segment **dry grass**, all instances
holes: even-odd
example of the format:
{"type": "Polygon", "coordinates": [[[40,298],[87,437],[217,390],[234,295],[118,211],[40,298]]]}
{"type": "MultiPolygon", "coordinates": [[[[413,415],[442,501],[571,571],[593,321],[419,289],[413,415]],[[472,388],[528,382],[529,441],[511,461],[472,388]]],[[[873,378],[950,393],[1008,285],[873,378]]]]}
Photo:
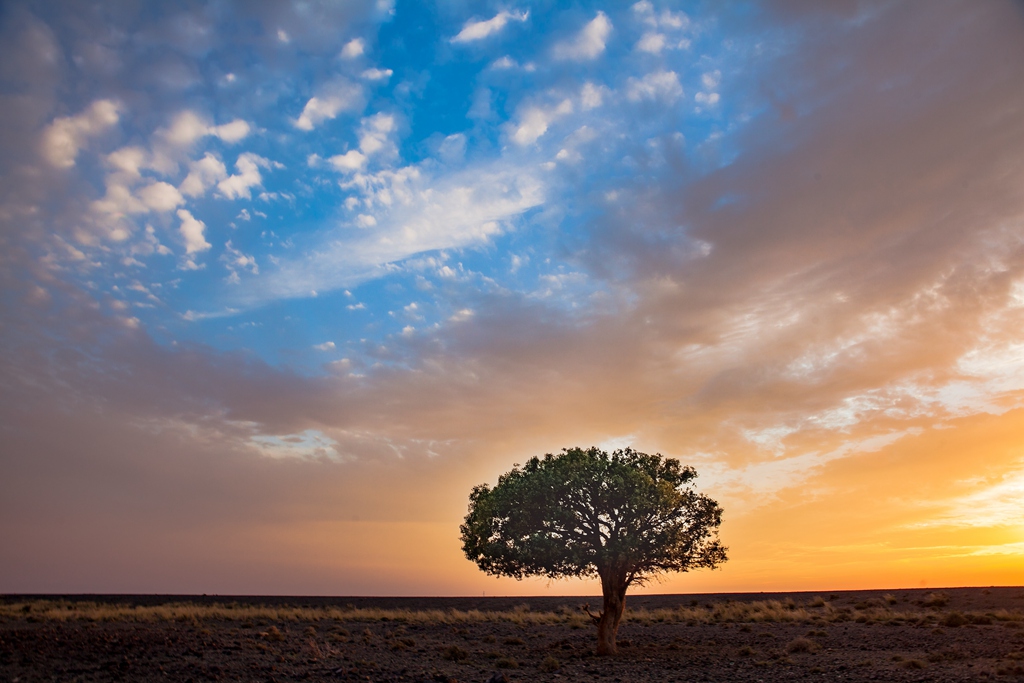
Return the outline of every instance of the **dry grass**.
{"type": "MultiPolygon", "coordinates": [[[[387,622],[433,624],[508,623],[523,625],[564,624],[574,628],[590,627],[590,619],[577,609],[566,606],[556,611],[535,612],[524,606],[505,611],[461,610],[415,610],[370,608],[273,606],[232,603],[199,604],[183,602],[151,606],[55,600],[40,600],[0,604],[0,620],[59,621],[189,622],[218,621],[248,622],[267,625],[273,622],[387,622]]],[[[980,613],[943,612],[936,609],[935,600],[924,601],[929,610],[897,610],[882,601],[861,607],[837,607],[819,597],[800,605],[791,599],[748,602],[725,601],[704,606],[683,606],[673,609],[626,609],[624,621],[647,624],[664,623],[715,624],[748,623],[804,623],[812,625],[848,621],[863,623],[907,623],[924,626],[1002,623],[1016,625],[1024,620],[1022,612],[1002,610],[980,613]]]]}

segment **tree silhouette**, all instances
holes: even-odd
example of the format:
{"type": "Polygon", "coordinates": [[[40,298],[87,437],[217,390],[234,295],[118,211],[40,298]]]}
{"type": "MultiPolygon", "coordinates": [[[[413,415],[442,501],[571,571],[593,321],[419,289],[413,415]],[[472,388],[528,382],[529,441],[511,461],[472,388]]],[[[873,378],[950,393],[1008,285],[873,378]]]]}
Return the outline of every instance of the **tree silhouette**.
{"type": "Polygon", "coordinates": [[[714,500],[693,490],[691,483],[697,472],[677,460],[626,449],[609,454],[603,450],[575,448],[533,459],[501,476],[493,489],[482,483],[470,493],[469,512],[460,528],[465,556],[489,574],[516,577],[539,575],[555,578],[593,576],[601,578],[604,607],[599,615],[590,614],[598,626],[597,655],[616,654],[616,636],[625,605],[625,595],[629,585],[640,585],[658,573],[715,567],[727,560],[726,550],[717,539],[722,510],[714,500]]]}

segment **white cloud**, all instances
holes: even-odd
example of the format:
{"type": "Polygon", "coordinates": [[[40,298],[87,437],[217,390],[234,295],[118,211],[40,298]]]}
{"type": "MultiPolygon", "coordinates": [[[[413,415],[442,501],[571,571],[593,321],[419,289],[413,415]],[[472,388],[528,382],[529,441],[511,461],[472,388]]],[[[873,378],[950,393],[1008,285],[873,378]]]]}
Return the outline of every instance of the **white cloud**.
{"type": "Polygon", "coordinates": [[[146,151],[139,147],[126,147],[117,150],[106,157],[107,163],[117,171],[127,175],[131,178],[137,178],[141,175],[140,170],[145,167],[147,156],[146,151]]]}
{"type": "Polygon", "coordinates": [[[227,171],[223,162],[208,151],[202,159],[191,162],[189,168],[189,173],[179,187],[180,191],[187,196],[194,197],[202,196],[207,189],[227,177],[227,171]]]}
{"type": "Polygon", "coordinates": [[[556,59],[576,61],[585,61],[594,59],[604,51],[606,46],[606,41],[612,30],[612,24],[604,12],[599,11],[594,19],[590,22],[575,36],[571,39],[558,44],[554,48],[553,54],[556,59]]]}
{"type": "Polygon", "coordinates": [[[132,194],[130,189],[123,184],[115,183],[108,183],[105,196],[93,202],[92,207],[93,211],[109,219],[107,226],[115,226],[129,214],[148,212],[148,208],[143,202],[132,194]]]}
{"type": "Polygon", "coordinates": [[[389,139],[390,135],[398,129],[394,116],[382,113],[378,113],[370,117],[365,118],[361,121],[359,137],[360,150],[368,156],[384,151],[385,152],[391,151],[394,146],[389,139]]]}
{"type": "Polygon", "coordinates": [[[385,69],[371,68],[363,71],[361,75],[364,79],[371,81],[380,81],[389,79],[393,75],[393,71],[390,69],[385,69]]]}
{"type": "Polygon", "coordinates": [[[311,290],[324,291],[352,286],[385,273],[396,263],[421,253],[480,244],[509,228],[512,220],[524,212],[544,202],[544,185],[534,174],[532,166],[508,167],[505,163],[467,168],[455,174],[434,178],[414,166],[371,174],[356,174],[343,187],[360,192],[367,216],[373,212],[377,225],[373,231],[360,231],[341,240],[337,235],[326,236],[322,247],[304,257],[282,261],[279,270],[264,276],[261,289],[249,289],[243,296],[266,298],[306,297],[311,290]]]}
{"type": "Polygon", "coordinates": [[[512,137],[515,142],[520,145],[526,145],[531,144],[546,133],[550,124],[556,119],[573,112],[572,101],[565,99],[555,107],[545,108],[535,106],[527,107],[520,116],[512,137]]]}
{"type": "Polygon", "coordinates": [[[226,178],[218,183],[217,188],[226,199],[251,198],[251,188],[261,185],[262,179],[259,169],[281,167],[281,165],[255,154],[246,152],[240,155],[236,161],[235,165],[239,173],[226,178]]]}
{"type": "Polygon", "coordinates": [[[607,87],[602,85],[596,85],[588,81],[582,86],[580,98],[583,110],[587,111],[601,106],[603,102],[603,98],[609,91],[607,87]]]}
{"type": "Polygon", "coordinates": [[[180,147],[188,146],[209,133],[210,126],[194,112],[187,110],[178,114],[172,122],[170,127],[157,131],[157,135],[172,145],[180,147]]]}
{"type": "Polygon", "coordinates": [[[119,122],[118,104],[110,100],[96,100],[85,110],[76,116],[57,118],[44,130],[42,137],[42,154],[50,164],[58,168],[69,168],[74,166],[77,155],[89,138],[97,135],[119,122]]]}
{"type": "Polygon", "coordinates": [[[491,69],[500,70],[510,69],[518,67],[518,63],[508,55],[505,55],[492,62],[489,66],[491,69]]]}
{"type": "Polygon", "coordinates": [[[714,93],[698,92],[694,98],[696,103],[707,106],[712,106],[718,103],[720,99],[719,93],[714,93]]]}
{"type": "Polygon", "coordinates": [[[160,212],[164,212],[169,211],[184,203],[184,198],[177,188],[165,182],[154,182],[138,190],[138,197],[149,209],[160,212]]]}
{"type": "Polygon", "coordinates": [[[230,144],[237,142],[245,138],[249,133],[251,129],[249,124],[245,121],[240,119],[236,119],[228,123],[208,129],[208,134],[212,135],[230,144]]]}
{"type": "Polygon", "coordinates": [[[342,171],[355,171],[360,170],[365,164],[368,158],[363,154],[356,150],[351,150],[343,154],[333,156],[326,160],[337,170],[342,171]]]}
{"type": "Polygon", "coordinates": [[[666,9],[660,15],[656,15],[653,5],[646,0],[642,0],[633,5],[632,8],[638,19],[645,24],[654,28],[658,28],[669,31],[685,29],[690,25],[690,20],[688,16],[681,12],[674,13],[666,9]]]}
{"type": "Polygon", "coordinates": [[[365,41],[360,38],[355,38],[345,44],[340,54],[341,57],[345,59],[354,59],[364,54],[365,50],[365,41]]]}
{"type": "Polygon", "coordinates": [[[179,230],[184,240],[187,255],[192,255],[207,250],[211,248],[211,244],[205,240],[204,232],[206,227],[204,222],[193,217],[191,213],[184,209],[178,209],[177,215],[181,222],[179,230]]]}
{"type": "Polygon", "coordinates": [[[637,43],[636,48],[641,51],[657,54],[661,52],[666,47],[666,39],[665,35],[655,32],[646,32],[637,43]]]}
{"type": "Polygon", "coordinates": [[[451,39],[451,43],[466,43],[482,39],[503,29],[509,20],[524,22],[528,19],[529,12],[514,12],[502,11],[489,20],[475,21],[470,21],[466,23],[460,33],[451,39]]]}
{"type": "Polygon", "coordinates": [[[674,71],[660,71],[647,74],[641,79],[629,78],[627,84],[627,97],[630,101],[651,100],[659,100],[668,102],[674,101],[683,95],[683,90],[677,75],[674,71]]]}
{"type": "Polygon", "coordinates": [[[232,275],[231,281],[237,284],[240,280],[237,274],[237,270],[247,270],[255,275],[259,275],[259,269],[254,256],[245,254],[233,246],[233,242],[229,240],[225,245],[225,253],[221,256],[221,260],[225,262],[227,268],[231,271],[232,275]]]}
{"type": "Polygon", "coordinates": [[[294,122],[295,127],[301,130],[310,131],[324,121],[333,119],[340,113],[348,111],[357,111],[363,107],[363,91],[360,86],[339,78],[326,85],[317,96],[312,97],[306,104],[301,114],[294,122]]]}
{"type": "Polygon", "coordinates": [[[320,351],[328,351],[333,350],[337,347],[333,341],[326,341],[326,342],[319,344],[314,345],[313,348],[320,351]]]}
{"type": "Polygon", "coordinates": [[[710,72],[704,72],[701,79],[703,90],[695,95],[694,99],[698,104],[706,106],[712,106],[718,103],[720,99],[719,93],[715,91],[720,83],[721,79],[721,72],[718,70],[710,72]]]}

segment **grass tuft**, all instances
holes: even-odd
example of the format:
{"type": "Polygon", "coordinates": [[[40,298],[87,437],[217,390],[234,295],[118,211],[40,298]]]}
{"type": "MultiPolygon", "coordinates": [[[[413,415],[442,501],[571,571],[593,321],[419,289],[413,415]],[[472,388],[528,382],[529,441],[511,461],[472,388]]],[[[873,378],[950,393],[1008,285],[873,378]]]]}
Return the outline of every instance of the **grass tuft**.
{"type": "Polygon", "coordinates": [[[546,673],[551,673],[560,669],[561,667],[559,660],[552,656],[547,656],[538,666],[539,670],[546,673]]]}

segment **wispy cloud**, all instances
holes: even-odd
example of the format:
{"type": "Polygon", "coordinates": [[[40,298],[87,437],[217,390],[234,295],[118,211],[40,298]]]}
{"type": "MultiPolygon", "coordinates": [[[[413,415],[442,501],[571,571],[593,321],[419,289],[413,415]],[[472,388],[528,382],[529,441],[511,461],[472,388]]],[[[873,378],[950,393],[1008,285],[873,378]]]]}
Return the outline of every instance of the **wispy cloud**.
{"type": "Polygon", "coordinates": [[[611,22],[604,12],[599,11],[595,17],[573,38],[559,43],[554,46],[553,55],[557,60],[584,61],[593,60],[604,52],[607,40],[611,33],[613,27],[611,22]]]}
{"type": "Polygon", "coordinates": [[[467,43],[483,39],[502,30],[509,21],[525,22],[529,16],[529,12],[516,12],[502,11],[489,20],[468,21],[459,33],[451,39],[451,43],[467,43]]]}

